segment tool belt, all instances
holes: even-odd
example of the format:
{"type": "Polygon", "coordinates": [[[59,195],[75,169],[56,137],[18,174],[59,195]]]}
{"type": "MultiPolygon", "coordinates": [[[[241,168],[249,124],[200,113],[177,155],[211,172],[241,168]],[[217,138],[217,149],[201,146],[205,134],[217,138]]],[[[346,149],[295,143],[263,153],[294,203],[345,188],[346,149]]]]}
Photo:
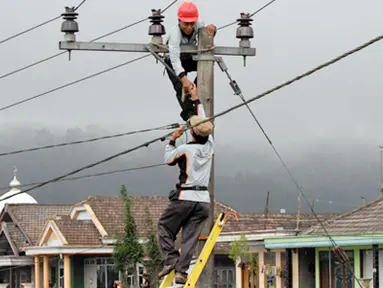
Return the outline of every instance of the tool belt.
{"type": "Polygon", "coordinates": [[[196,185],[198,186],[182,187],[176,187],[180,190],[188,190],[203,191],[208,190],[208,187],[204,186],[200,186],[196,185]]]}
{"type": "Polygon", "coordinates": [[[208,189],[208,187],[204,186],[197,186],[199,185],[194,186],[184,187],[180,187],[180,184],[177,184],[175,189],[171,191],[170,190],[169,197],[168,197],[170,201],[173,201],[178,200],[179,196],[181,191],[189,190],[200,191],[207,191],[208,189]]]}

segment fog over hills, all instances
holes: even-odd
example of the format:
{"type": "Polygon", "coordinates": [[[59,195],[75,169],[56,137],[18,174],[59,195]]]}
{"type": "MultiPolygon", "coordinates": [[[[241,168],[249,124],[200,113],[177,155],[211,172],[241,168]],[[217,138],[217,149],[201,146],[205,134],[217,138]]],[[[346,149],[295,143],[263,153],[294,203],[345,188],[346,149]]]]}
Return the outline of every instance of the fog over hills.
{"type": "MultiPolygon", "coordinates": [[[[379,195],[379,152],[376,146],[354,140],[351,145],[328,142],[305,143],[305,149],[296,147],[288,153],[287,149],[281,149],[282,156],[311,202],[315,196],[318,200],[315,206],[317,211],[322,212],[346,211],[362,204],[361,196],[371,200],[379,195]]],[[[243,211],[262,211],[265,203],[266,193],[270,191],[270,209],[276,213],[281,207],[292,213],[296,213],[298,192],[293,183],[270,147],[266,145],[256,149],[251,147],[239,149],[233,145],[217,145],[216,156],[216,199],[243,211]]],[[[17,166],[18,179],[24,184],[49,179],[94,162],[159,135],[166,133],[164,131],[106,140],[90,143],[0,157],[0,186],[6,186],[11,182],[13,166],[17,166]]],[[[41,203],[73,203],[84,199],[91,195],[117,195],[121,184],[126,184],[131,195],[167,195],[177,179],[178,168],[164,166],[150,169],[126,172],[80,180],[59,182],[37,189],[30,193],[41,203]]],[[[1,153],[13,150],[91,138],[115,133],[95,127],[89,127],[85,129],[74,128],[65,130],[51,129],[34,129],[18,127],[2,131],[1,153]]],[[[161,163],[163,156],[164,143],[158,142],[148,147],[118,158],[80,173],[75,176],[161,163]]],[[[304,202],[303,206],[306,211],[308,207],[304,202]]]]}

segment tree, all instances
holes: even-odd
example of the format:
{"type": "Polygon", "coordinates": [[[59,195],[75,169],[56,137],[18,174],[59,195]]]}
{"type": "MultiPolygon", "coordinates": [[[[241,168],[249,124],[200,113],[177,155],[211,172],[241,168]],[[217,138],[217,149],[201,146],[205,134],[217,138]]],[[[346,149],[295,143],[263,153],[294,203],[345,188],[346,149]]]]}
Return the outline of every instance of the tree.
{"type": "Polygon", "coordinates": [[[234,261],[235,264],[239,257],[241,261],[240,264],[241,267],[249,267],[250,273],[250,279],[252,287],[254,287],[253,279],[258,267],[256,258],[253,255],[250,251],[250,247],[249,242],[244,234],[241,234],[241,235],[240,239],[232,242],[231,251],[230,249],[229,255],[228,257],[234,261]]]}
{"type": "Polygon", "coordinates": [[[148,207],[146,207],[146,214],[147,236],[146,234],[147,239],[146,250],[148,258],[149,258],[146,264],[147,272],[151,280],[154,287],[158,287],[157,275],[160,271],[162,259],[158,244],[155,226],[153,224],[152,218],[148,207]]]}
{"type": "Polygon", "coordinates": [[[127,270],[132,270],[133,268],[134,273],[133,275],[134,283],[137,283],[137,276],[135,272],[137,267],[137,263],[142,262],[143,256],[144,256],[143,249],[141,245],[138,240],[137,228],[133,214],[132,216],[131,200],[129,199],[125,185],[122,184],[120,192],[124,205],[124,232],[121,238],[117,240],[112,256],[113,256],[116,269],[119,271],[121,276],[120,280],[125,283],[123,275],[125,275],[127,270]]]}

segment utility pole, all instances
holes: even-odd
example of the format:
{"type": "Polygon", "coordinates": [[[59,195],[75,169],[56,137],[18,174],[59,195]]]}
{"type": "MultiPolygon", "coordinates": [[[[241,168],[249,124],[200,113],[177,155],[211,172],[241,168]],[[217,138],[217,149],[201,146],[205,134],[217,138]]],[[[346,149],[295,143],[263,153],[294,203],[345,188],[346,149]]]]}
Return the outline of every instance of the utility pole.
{"type": "MultiPolygon", "coordinates": [[[[243,56],[245,65],[246,56],[255,56],[255,48],[251,48],[250,39],[254,38],[250,15],[249,13],[241,13],[240,17],[237,21],[239,26],[236,32],[236,38],[240,39],[238,47],[214,46],[214,37],[208,35],[206,28],[201,28],[198,32],[198,45],[181,45],[181,54],[186,53],[194,54],[193,57],[198,63],[197,67],[198,95],[205,108],[207,117],[214,115],[214,63],[217,62],[220,66],[221,70],[227,69],[223,63],[222,58],[215,55],[238,56],[243,56]]],[[[98,42],[77,42],[75,34],[79,31],[79,26],[76,21],[78,14],[74,11],[74,7],[65,7],[66,11],[62,15],[65,21],[62,23],[61,32],[65,33],[64,41],[59,41],[59,49],[66,50],[70,53],[74,50],[89,51],[133,52],[151,53],[157,61],[166,66],[165,61],[157,54],[169,52],[168,47],[163,44],[162,36],[166,34],[165,28],[162,24],[164,17],[160,10],[152,9],[152,14],[149,18],[151,23],[148,34],[153,37],[146,43],[120,43],[98,42]]],[[[198,283],[200,288],[209,288],[214,287],[214,255],[208,261],[198,283]]],[[[211,208],[209,221],[201,235],[208,236],[214,223],[214,156],[213,159],[209,186],[209,190],[211,201],[211,208]]],[[[201,250],[201,244],[205,244],[205,241],[200,241],[197,250],[198,254],[201,250]]],[[[172,85],[167,79],[164,85],[172,85]]],[[[232,82],[230,84],[234,90],[235,85],[232,82]]]]}
{"type": "Polygon", "coordinates": [[[318,199],[314,198],[311,205],[312,209],[315,210],[315,203],[318,201],[316,200],[318,199]]]}
{"type": "Polygon", "coordinates": [[[299,230],[300,218],[301,207],[302,193],[302,186],[300,186],[300,191],[298,199],[298,204],[297,219],[296,229],[297,231],[299,230]]]}
{"type": "MultiPolygon", "coordinates": [[[[194,59],[198,61],[197,66],[197,78],[198,96],[204,107],[207,118],[214,115],[214,65],[215,59],[212,50],[204,54],[196,56],[194,59]]],[[[200,276],[197,286],[200,288],[207,288],[214,287],[214,257],[210,256],[203,271],[200,276]]],[[[210,208],[209,219],[202,232],[202,235],[208,236],[214,224],[214,167],[214,156],[213,154],[209,186],[209,192],[211,201],[210,208]]],[[[214,37],[209,35],[206,27],[199,30],[198,39],[198,50],[203,51],[214,46],[214,37]]],[[[204,236],[197,246],[196,255],[200,254],[206,241],[204,236]]],[[[214,127],[212,133],[214,138],[214,127]]]]}
{"type": "Polygon", "coordinates": [[[379,146],[380,150],[380,190],[383,195],[383,146],[379,146]]]}
{"type": "Polygon", "coordinates": [[[266,230],[267,226],[267,222],[269,210],[269,199],[270,191],[267,191],[266,204],[265,203],[264,213],[265,219],[264,226],[264,230],[266,230]]]}

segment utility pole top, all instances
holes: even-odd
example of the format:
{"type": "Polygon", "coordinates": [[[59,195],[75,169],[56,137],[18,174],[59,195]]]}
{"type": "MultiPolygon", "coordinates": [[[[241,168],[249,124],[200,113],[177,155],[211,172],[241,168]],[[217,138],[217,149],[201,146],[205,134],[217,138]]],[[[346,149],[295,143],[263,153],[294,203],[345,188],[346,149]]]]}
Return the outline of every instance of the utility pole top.
{"type": "MultiPolygon", "coordinates": [[[[152,15],[147,18],[152,22],[148,29],[148,35],[152,37],[150,43],[124,43],[102,42],[96,42],[90,41],[88,42],[76,41],[76,34],[79,30],[79,25],[76,21],[78,14],[74,8],[65,7],[66,11],[62,15],[64,20],[60,31],[65,33],[64,40],[59,42],[59,49],[71,52],[72,50],[93,51],[130,52],[149,52],[146,45],[150,44],[152,51],[156,53],[169,53],[168,46],[163,44],[163,37],[166,33],[166,29],[162,23],[165,16],[161,15],[161,10],[151,9],[152,15]]],[[[244,66],[246,66],[246,56],[256,56],[256,49],[251,47],[251,43],[250,39],[254,39],[254,32],[251,26],[252,20],[249,13],[241,13],[237,21],[239,26],[236,31],[236,37],[239,41],[238,47],[217,46],[213,47],[213,55],[244,56],[244,66]]],[[[181,53],[200,54],[196,45],[181,45],[181,53]]]]}

